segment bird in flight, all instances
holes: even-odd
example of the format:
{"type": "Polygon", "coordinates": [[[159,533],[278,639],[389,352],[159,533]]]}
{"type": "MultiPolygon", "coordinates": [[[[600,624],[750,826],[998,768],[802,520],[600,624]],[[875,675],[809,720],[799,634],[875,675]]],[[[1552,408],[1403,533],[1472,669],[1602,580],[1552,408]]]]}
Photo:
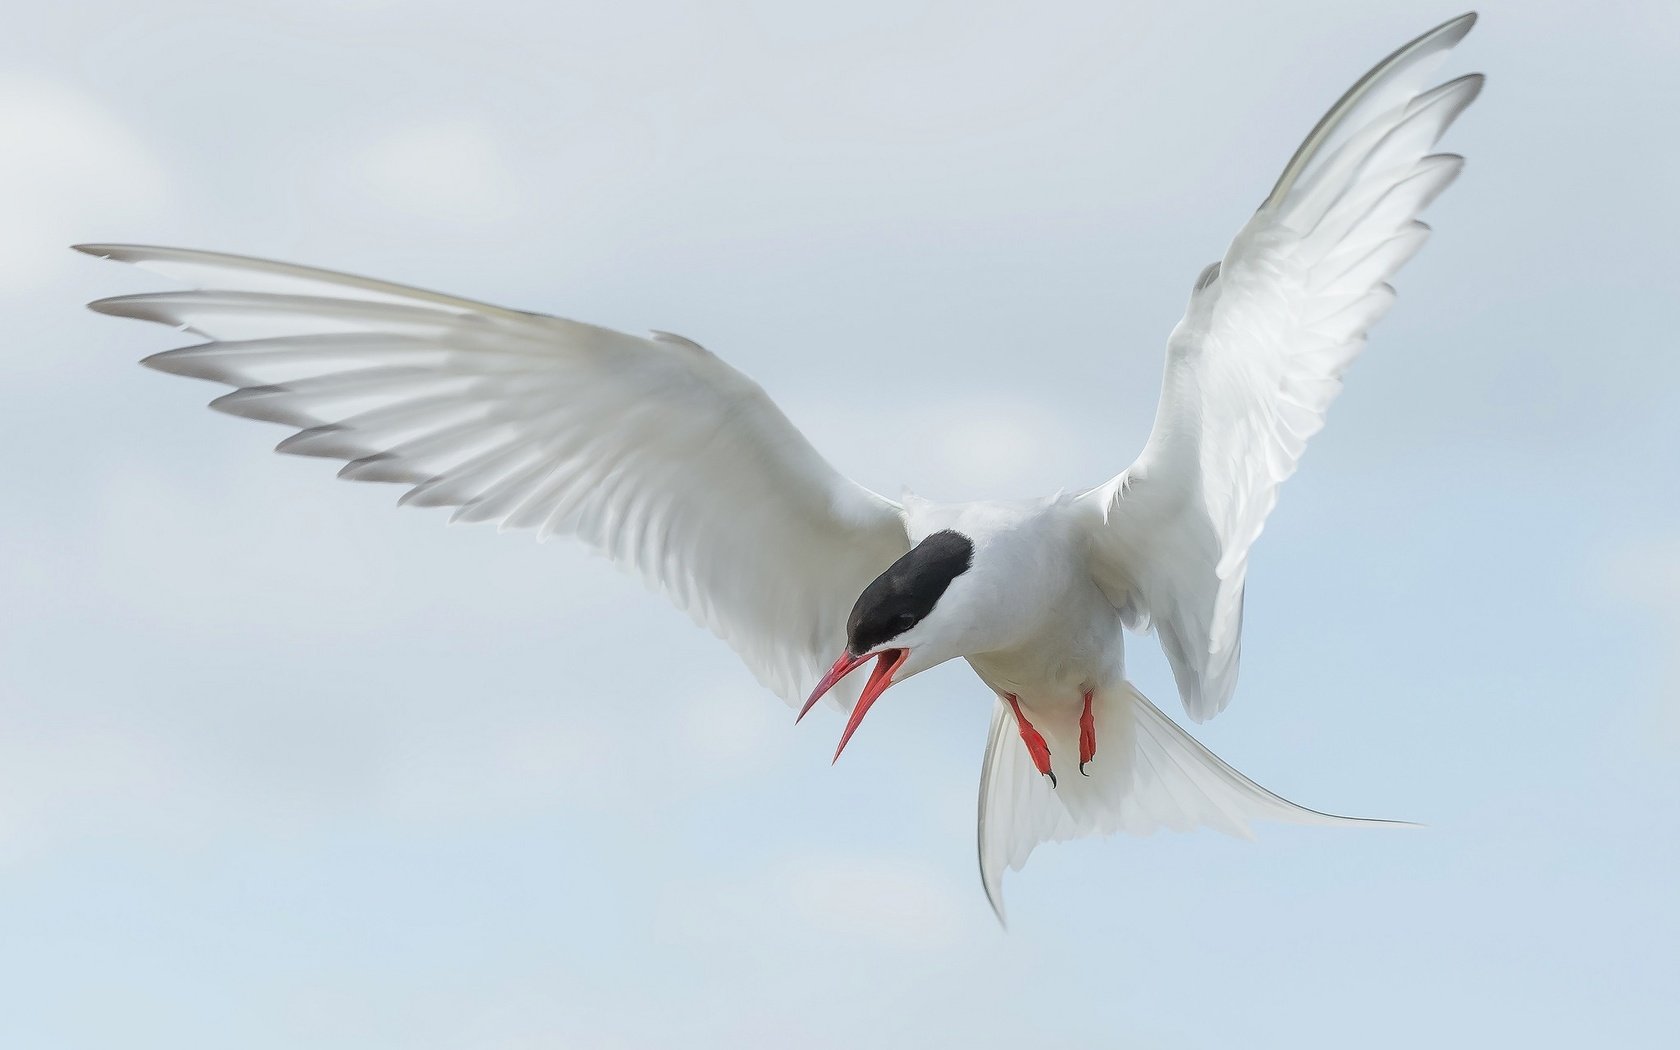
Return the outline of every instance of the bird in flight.
{"type": "Polygon", "coordinates": [[[1136,462],[1096,488],[1038,499],[957,503],[888,499],[838,474],[756,384],[694,341],[663,332],[640,336],[355,276],[221,253],[113,244],[80,245],[78,250],[159,271],[191,289],[99,299],[94,311],[175,326],[207,341],[146,358],[151,368],[232,386],[212,408],[293,428],[277,451],[344,461],[339,477],[403,484],[402,505],[455,508],[451,519],[574,537],[643,579],[731,646],[763,685],[805,713],[824,698],[848,714],[836,758],[885,690],[945,661],[964,658],[995,698],[980,782],[978,846],[982,886],[1002,920],[1001,878],[1046,840],[1204,825],[1247,836],[1252,819],[1333,825],[1370,823],[1301,808],[1264,789],[1213,755],[1126,680],[1122,629],[1158,635],[1190,719],[1203,722],[1224,710],[1236,687],[1248,553],[1373,324],[1394,302],[1390,280],[1430,232],[1416,217],[1458,175],[1463,159],[1433,148],[1482,87],[1479,74],[1430,85],[1435,70],[1476,21],[1466,13],[1407,43],[1362,77],[1317,123],[1221,259],[1202,270],[1169,343],[1155,426],[1136,462]]]}

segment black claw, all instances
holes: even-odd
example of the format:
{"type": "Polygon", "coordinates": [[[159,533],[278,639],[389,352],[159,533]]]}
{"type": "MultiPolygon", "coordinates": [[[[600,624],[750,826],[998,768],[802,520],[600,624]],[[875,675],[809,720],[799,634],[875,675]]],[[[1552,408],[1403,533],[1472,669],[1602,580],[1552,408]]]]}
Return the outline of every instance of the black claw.
{"type": "Polygon", "coordinates": [[[1058,782],[1055,773],[1052,771],[1046,771],[1045,775],[1049,778],[1053,789],[1058,788],[1058,782]]]}
{"type": "Polygon", "coordinates": [[[1089,775],[1085,768],[1088,763],[1086,762],[1081,762],[1079,765],[1079,772],[1083,775],[1088,777],[1089,775]]]}

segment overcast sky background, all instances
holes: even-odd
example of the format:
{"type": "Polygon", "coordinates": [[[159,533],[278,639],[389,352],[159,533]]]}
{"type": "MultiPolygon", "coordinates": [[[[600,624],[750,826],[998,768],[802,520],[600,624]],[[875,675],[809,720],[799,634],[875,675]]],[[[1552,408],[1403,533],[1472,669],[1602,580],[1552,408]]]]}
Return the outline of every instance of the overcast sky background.
{"type": "MultiPolygon", "coordinates": [[[[329,464],[268,454],[285,432],[204,411],[214,390],[134,366],[180,337],[82,311],[82,302],[166,282],[64,250],[82,240],[161,242],[306,261],[625,328],[681,331],[757,378],[838,466],[872,487],[940,498],[1033,494],[1106,479],[1140,448],[1154,409],[1164,341],[1201,266],[1218,256],[1322,110],[1378,57],[1458,10],[1438,3],[853,3],[797,14],[780,4],[247,3],[122,0],[19,7],[0,39],[0,301],[5,308],[0,623],[0,1045],[38,1050],[277,1048],[1141,1047],[1673,1046],[1680,948],[1680,353],[1675,346],[1680,12],[1673,4],[1492,3],[1445,73],[1486,71],[1490,85],[1445,142],[1469,167],[1426,217],[1436,229],[1273,518],[1251,567],[1243,681],[1229,713],[1196,734],[1245,773],[1307,806],[1427,823],[1414,832],[1268,828],[1252,844],[1205,832],[1047,847],[1007,883],[1013,929],[999,932],[973,872],[974,792],[991,697],[962,665],[945,667],[892,694],[834,769],[835,718],[801,725],[707,634],[584,551],[391,508],[397,490],[335,483],[329,464]]],[[[1156,643],[1135,639],[1132,663],[1143,690],[1179,713],[1156,643]]]]}

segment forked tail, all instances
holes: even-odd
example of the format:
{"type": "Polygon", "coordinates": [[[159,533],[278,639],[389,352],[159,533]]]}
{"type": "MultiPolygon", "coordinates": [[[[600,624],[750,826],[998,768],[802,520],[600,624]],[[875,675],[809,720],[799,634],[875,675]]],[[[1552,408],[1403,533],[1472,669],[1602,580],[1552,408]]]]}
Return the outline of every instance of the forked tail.
{"type": "MultiPolygon", "coordinates": [[[[1299,824],[1404,826],[1406,822],[1336,816],[1300,807],[1263,788],[1214,755],[1129,684],[1100,692],[1093,703],[1099,750],[1083,777],[1064,759],[1057,789],[1037,771],[1020,739],[1012,711],[1000,700],[995,707],[980,783],[978,843],[980,870],[986,893],[1001,922],[1005,918],[1000,884],[1005,870],[1021,868],[1039,843],[1125,831],[1144,836],[1162,828],[1183,831],[1203,825],[1244,837],[1254,837],[1249,822],[1260,818],[1299,824]]],[[[1042,719],[1035,723],[1056,757],[1078,754],[1077,727],[1042,719]]]]}

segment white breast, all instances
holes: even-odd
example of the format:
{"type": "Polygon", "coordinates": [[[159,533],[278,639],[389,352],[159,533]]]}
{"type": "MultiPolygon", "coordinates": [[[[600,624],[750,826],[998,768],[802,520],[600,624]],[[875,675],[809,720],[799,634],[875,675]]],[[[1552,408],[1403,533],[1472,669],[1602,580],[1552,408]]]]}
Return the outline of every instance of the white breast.
{"type": "Polygon", "coordinates": [[[975,671],[994,691],[1016,695],[1036,709],[1080,705],[1083,692],[1124,679],[1122,624],[1119,613],[1089,575],[1081,533],[1061,498],[1034,501],[932,504],[917,500],[907,505],[912,543],[942,529],[953,529],[972,539],[975,549],[973,566],[951,584],[945,628],[964,633],[964,652],[975,671]]]}

